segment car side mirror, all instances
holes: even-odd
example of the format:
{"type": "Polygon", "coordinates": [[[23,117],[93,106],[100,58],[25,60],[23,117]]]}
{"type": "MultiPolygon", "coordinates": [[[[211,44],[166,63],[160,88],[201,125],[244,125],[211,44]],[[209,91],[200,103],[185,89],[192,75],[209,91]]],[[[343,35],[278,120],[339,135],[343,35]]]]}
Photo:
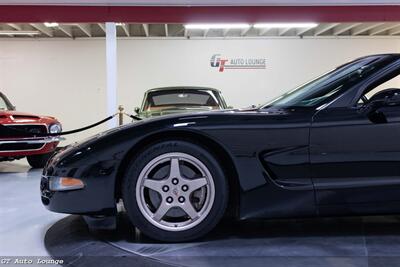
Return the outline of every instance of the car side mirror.
{"type": "Polygon", "coordinates": [[[393,96],[387,98],[385,102],[386,105],[389,106],[400,106],[400,94],[396,94],[392,95],[393,96]]]}
{"type": "Polygon", "coordinates": [[[400,106],[400,89],[396,88],[390,88],[378,92],[370,98],[370,101],[360,108],[360,111],[362,111],[362,113],[368,113],[366,114],[376,113],[379,108],[385,107],[396,106],[400,106]]]}
{"type": "Polygon", "coordinates": [[[366,104],[366,107],[368,107],[370,112],[376,111],[375,110],[385,106],[385,102],[387,102],[383,99],[378,99],[380,100],[376,100],[369,102],[370,103],[366,104]]]}
{"type": "Polygon", "coordinates": [[[140,113],[140,108],[139,107],[135,107],[134,110],[135,113],[138,114],[140,113]]]}
{"type": "Polygon", "coordinates": [[[360,113],[362,113],[366,115],[369,119],[371,121],[374,123],[387,123],[387,119],[384,113],[380,112],[379,109],[383,107],[385,107],[400,106],[400,94],[394,94],[392,95],[380,98],[373,100],[362,107],[360,109],[360,113]]]}
{"type": "Polygon", "coordinates": [[[377,112],[379,108],[385,106],[385,101],[379,100],[374,100],[369,102],[362,106],[358,109],[358,113],[367,117],[371,122],[376,123],[386,123],[387,121],[386,116],[382,113],[381,112],[377,112]]]}
{"type": "Polygon", "coordinates": [[[392,94],[394,95],[383,97],[385,98],[381,98],[373,100],[362,107],[361,109],[363,112],[364,113],[370,114],[375,112],[379,109],[383,107],[398,106],[400,106],[400,94],[392,94]]]}
{"type": "Polygon", "coordinates": [[[358,111],[360,114],[364,114],[368,116],[371,114],[375,113],[378,109],[385,106],[385,101],[381,99],[377,100],[375,100],[371,101],[360,107],[358,111]]]}

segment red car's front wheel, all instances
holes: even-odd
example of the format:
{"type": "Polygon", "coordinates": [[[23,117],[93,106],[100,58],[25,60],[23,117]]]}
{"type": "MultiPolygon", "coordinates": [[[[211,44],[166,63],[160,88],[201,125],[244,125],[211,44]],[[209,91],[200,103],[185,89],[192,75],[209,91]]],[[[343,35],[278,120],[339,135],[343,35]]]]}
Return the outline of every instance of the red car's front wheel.
{"type": "Polygon", "coordinates": [[[34,168],[43,168],[46,164],[47,162],[54,152],[52,152],[50,153],[37,155],[27,156],[27,160],[31,167],[34,168]]]}

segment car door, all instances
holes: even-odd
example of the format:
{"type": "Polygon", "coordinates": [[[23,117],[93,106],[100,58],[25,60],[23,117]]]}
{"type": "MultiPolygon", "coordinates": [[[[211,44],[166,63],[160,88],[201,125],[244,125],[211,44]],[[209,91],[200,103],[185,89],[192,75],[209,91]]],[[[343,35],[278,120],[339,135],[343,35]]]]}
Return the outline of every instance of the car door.
{"type": "Polygon", "coordinates": [[[381,116],[381,120],[367,112],[363,112],[359,107],[349,107],[327,108],[316,113],[314,117],[310,132],[310,160],[312,177],[316,192],[316,200],[320,214],[372,213],[380,213],[396,211],[400,211],[400,106],[385,106],[375,111],[381,116]]]}

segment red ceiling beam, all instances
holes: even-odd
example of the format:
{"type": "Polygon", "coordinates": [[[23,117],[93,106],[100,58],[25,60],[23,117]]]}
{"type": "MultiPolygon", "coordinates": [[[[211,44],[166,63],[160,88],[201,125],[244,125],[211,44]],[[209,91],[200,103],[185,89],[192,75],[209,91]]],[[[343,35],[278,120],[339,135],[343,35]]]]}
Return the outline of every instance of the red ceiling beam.
{"type": "Polygon", "coordinates": [[[126,6],[19,6],[0,5],[0,22],[43,22],[47,21],[64,22],[104,22],[108,21],[140,23],[186,23],[190,22],[194,23],[207,22],[243,22],[247,23],[264,22],[368,22],[400,21],[400,6],[288,6],[266,6],[256,7],[252,6],[244,7],[238,7],[234,6],[228,7],[148,7],[126,6]]]}

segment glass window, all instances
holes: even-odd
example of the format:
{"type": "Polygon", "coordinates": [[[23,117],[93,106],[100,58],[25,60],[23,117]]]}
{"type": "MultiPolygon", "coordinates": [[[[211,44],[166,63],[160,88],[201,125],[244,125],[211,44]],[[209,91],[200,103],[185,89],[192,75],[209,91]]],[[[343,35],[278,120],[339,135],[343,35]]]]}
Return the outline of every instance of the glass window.
{"type": "Polygon", "coordinates": [[[212,92],[203,91],[183,90],[170,90],[166,91],[158,91],[149,93],[147,99],[144,109],[146,110],[154,108],[177,107],[192,107],[205,106],[215,108],[219,108],[218,102],[212,92]]]}
{"type": "Polygon", "coordinates": [[[367,89],[358,101],[357,103],[359,106],[368,103],[373,96],[378,94],[385,90],[392,89],[390,90],[396,89],[400,91],[400,75],[398,75],[394,77],[384,81],[378,85],[367,89]]]}
{"type": "Polygon", "coordinates": [[[389,64],[398,59],[397,57],[387,56],[388,57],[376,56],[371,56],[354,61],[344,65],[326,74],[319,77],[314,80],[287,93],[267,104],[263,106],[264,108],[269,107],[281,107],[285,108],[290,107],[312,107],[318,105],[326,100],[343,92],[349,89],[362,80],[370,76],[389,64]]]}
{"type": "Polygon", "coordinates": [[[0,95],[0,110],[8,110],[9,108],[7,103],[5,99],[0,95]]]}

